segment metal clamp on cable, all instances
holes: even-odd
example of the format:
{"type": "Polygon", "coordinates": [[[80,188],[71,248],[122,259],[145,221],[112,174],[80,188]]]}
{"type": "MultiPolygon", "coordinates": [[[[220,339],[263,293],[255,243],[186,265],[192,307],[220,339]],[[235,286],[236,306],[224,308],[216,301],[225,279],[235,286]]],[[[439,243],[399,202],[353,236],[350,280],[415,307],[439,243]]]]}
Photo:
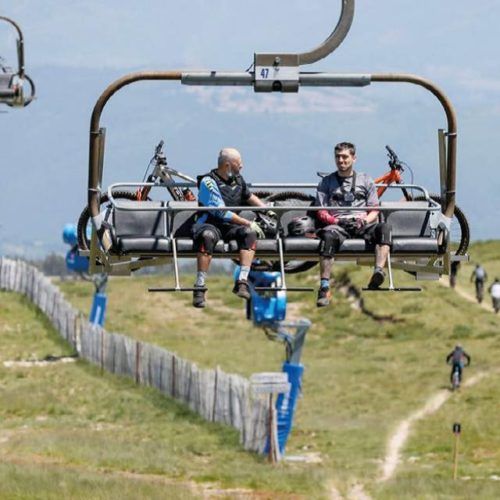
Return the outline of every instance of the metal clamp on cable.
{"type": "Polygon", "coordinates": [[[299,58],[297,54],[255,54],[254,59],[255,73],[254,88],[255,92],[298,92],[299,88],[299,58]]]}

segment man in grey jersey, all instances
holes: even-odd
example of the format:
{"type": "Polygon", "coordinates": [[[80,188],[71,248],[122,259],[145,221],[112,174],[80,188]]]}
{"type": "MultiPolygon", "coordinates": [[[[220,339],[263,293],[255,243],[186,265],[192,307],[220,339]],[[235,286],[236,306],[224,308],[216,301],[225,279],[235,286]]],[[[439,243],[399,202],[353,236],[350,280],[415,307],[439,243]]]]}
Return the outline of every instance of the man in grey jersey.
{"type": "Polygon", "coordinates": [[[356,150],[354,144],[347,142],[343,142],[336,145],[334,151],[337,171],[323,178],[317,187],[315,206],[352,207],[352,210],[344,210],[326,209],[316,212],[318,222],[321,227],[317,232],[322,240],[320,248],[320,287],[318,292],[317,307],[328,306],[330,299],[330,279],[332,266],[335,254],[345,239],[350,238],[362,238],[366,240],[367,244],[375,246],[375,268],[369,283],[368,287],[375,290],[381,286],[385,278],[384,268],[390,249],[392,238],[390,225],[378,221],[379,213],[377,209],[379,202],[374,182],[367,174],[354,172],[354,165],[356,161],[356,150]],[[369,209],[365,207],[374,207],[369,209]]]}

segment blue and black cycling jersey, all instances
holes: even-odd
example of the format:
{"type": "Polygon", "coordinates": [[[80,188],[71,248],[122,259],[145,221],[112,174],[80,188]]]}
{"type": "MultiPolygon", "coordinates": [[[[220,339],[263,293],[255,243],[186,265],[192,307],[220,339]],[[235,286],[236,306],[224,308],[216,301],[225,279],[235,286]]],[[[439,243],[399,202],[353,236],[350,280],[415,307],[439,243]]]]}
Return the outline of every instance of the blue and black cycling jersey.
{"type": "Polygon", "coordinates": [[[208,207],[217,207],[218,210],[207,212],[198,212],[195,225],[207,223],[214,224],[227,223],[231,221],[234,212],[226,209],[235,206],[241,206],[246,204],[251,195],[247,185],[242,176],[238,175],[226,180],[219,176],[214,169],[207,174],[198,177],[198,200],[199,206],[208,207]]]}

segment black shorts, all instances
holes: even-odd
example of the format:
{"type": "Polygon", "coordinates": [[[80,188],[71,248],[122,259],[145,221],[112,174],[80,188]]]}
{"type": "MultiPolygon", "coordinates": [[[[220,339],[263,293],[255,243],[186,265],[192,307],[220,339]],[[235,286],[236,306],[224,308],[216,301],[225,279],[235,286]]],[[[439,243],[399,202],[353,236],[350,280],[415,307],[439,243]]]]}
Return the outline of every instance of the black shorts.
{"type": "Polygon", "coordinates": [[[217,235],[217,240],[221,239],[226,242],[232,240],[236,240],[240,250],[254,250],[255,248],[256,234],[248,229],[248,227],[242,225],[222,222],[224,223],[216,224],[204,223],[200,225],[195,225],[192,229],[192,236],[195,243],[195,248],[199,251],[199,245],[203,231],[208,230],[217,235]]]}
{"type": "Polygon", "coordinates": [[[340,247],[346,239],[357,238],[364,239],[369,247],[378,244],[391,246],[392,242],[392,229],[390,225],[386,223],[380,223],[374,222],[358,228],[353,225],[343,225],[335,224],[326,226],[317,231],[319,236],[324,232],[331,232],[335,234],[339,241],[338,246],[340,247]]]}

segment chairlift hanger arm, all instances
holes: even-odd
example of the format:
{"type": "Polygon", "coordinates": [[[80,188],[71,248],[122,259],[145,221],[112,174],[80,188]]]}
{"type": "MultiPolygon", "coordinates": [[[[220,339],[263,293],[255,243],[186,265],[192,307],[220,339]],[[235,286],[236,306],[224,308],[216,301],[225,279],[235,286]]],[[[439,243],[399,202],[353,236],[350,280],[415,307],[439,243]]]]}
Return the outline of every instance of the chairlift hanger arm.
{"type": "Polygon", "coordinates": [[[100,209],[100,191],[102,171],[100,171],[99,166],[100,149],[99,145],[100,139],[100,120],[102,112],[109,99],[120,89],[132,83],[139,81],[144,81],[165,80],[169,81],[181,80],[182,73],[179,71],[151,71],[149,72],[138,72],[126,75],[109,85],[100,96],[95,105],[91,116],[89,150],[89,171],[88,194],[88,204],[91,217],[98,217],[100,209]]]}
{"type": "MultiPolygon", "coordinates": [[[[113,94],[122,88],[134,82],[145,80],[177,80],[185,84],[212,85],[253,85],[254,81],[251,74],[243,73],[191,72],[168,71],[158,72],[140,72],[127,75],[111,84],[103,93],[98,100],[92,113],[90,131],[88,201],[91,217],[98,217],[100,205],[100,194],[101,174],[99,167],[100,118],[104,107],[113,94]]],[[[301,84],[315,86],[363,86],[368,85],[372,82],[405,82],[419,85],[427,89],[438,99],[445,111],[448,122],[448,145],[445,216],[452,217],[455,205],[456,164],[456,136],[457,132],[456,115],[453,106],[445,94],[429,80],[410,74],[374,74],[350,75],[319,73],[301,73],[301,84]]]]}
{"type": "Polygon", "coordinates": [[[441,89],[431,81],[415,75],[409,74],[387,73],[389,74],[371,74],[371,81],[376,82],[403,82],[415,84],[423,87],[434,95],[438,99],[444,110],[447,118],[448,125],[447,136],[448,142],[447,146],[446,175],[446,194],[444,214],[451,219],[454,213],[455,207],[456,173],[457,121],[455,110],[451,102],[441,89]]]}
{"type": "Polygon", "coordinates": [[[254,86],[256,92],[278,91],[287,92],[297,92],[299,85],[299,66],[314,63],[324,58],[336,50],[346,37],[352,24],[354,14],[355,0],[341,0],[342,9],[339,20],[333,31],[323,43],[309,51],[301,53],[268,53],[254,54],[255,81],[254,86]]]}
{"type": "Polygon", "coordinates": [[[310,51],[298,54],[299,64],[311,64],[325,57],[334,51],[342,43],[351,27],[354,15],[355,4],[355,0],[342,0],[342,8],[339,20],[333,31],[329,36],[322,44],[310,51]]]}
{"type": "Polygon", "coordinates": [[[24,78],[24,70],[25,72],[24,65],[24,40],[22,32],[18,24],[9,18],[4,16],[0,16],[0,19],[9,23],[15,28],[18,34],[17,49],[18,47],[18,75],[20,78],[24,78]]]}

